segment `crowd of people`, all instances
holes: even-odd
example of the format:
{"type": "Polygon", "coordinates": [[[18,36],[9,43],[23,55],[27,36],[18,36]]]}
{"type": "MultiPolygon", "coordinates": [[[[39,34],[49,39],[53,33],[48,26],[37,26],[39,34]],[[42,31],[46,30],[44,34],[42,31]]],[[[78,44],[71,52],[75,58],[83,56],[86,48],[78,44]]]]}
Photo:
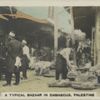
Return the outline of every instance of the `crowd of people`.
{"type": "MultiPolygon", "coordinates": [[[[66,79],[67,77],[68,72],[69,72],[74,69],[75,69],[75,67],[78,69],[84,68],[86,65],[87,64],[88,64],[89,62],[90,66],[94,66],[92,65],[91,50],[91,43],[90,39],[80,40],[75,40],[74,38],[74,43],[71,42],[73,42],[71,37],[70,36],[66,36],[69,38],[66,38],[65,34],[62,34],[60,38],[59,36],[58,42],[60,45],[58,46],[60,46],[57,54],[56,61],[56,80],[59,80],[60,78],[60,74],[62,78],[62,79],[66,79]]],[[[74,71],[75,73],[75,70],[74,71]]]]}
{"type": "Polygon", "coordinates": [[[1,68],[0,66],[0,81],[2,78],[3,73],[5,76],[6,84],[2,85],[5,86],[9,86],[11,85],[11,81],[14,73],[15,78],[15,82],[14,85],[18,85],[20,83],[20,79],[24,79],[24,80],[28,78],[27,74],[27,70],[30,69],[36,69],[34,70],[39,71],[38,73],[42,74],[43,72],[42,70],[43,68],[38,68],[41,67],[40,63],[41,65],[42,63],[42,67],[43,67],[50,64],[48,61],[51,61],[53,58],[53,53],[51,49],[50,51],[50,49],[46,47],[42,47],[41,49],[37,48],[29,47],[27,41],[24,39],[20,40],[16,39],[15,33],[14,32],[10,32],[7,39],[7,43],[5,43],[5,47],[1,42],[0,49],[0,62],[1,60],[0,64],[1,68]],[[22,77],[20,76],[20,72],[22,72],[22,77]],[[45,62],[46,61],[48,62],[45,62]]]}
{"type": "Polygon", "coordinates": [[[1,43],[0,48],[0,79],[2,79],[2,74],[5,74],[6,85],[5,83],[3,86],[7,86],[9,85],[10,87],[11,83],[11,82],[13,74],[15,74],[15,81],[14,85],[18,85],[20,82],[20,71],[22,71],[23,77],[21,78],[26,79],[27,79],[27,71],[29,63],[30,56],[29,51],[29,46],[28,48],[26,40],[24,40],[20,41],[15,38],[15,33],[11,32],[10,32],[8,37],[7,40],[8,40],[5,46],[4,47],[3,43],[1,43]]]}
{"type": "MultiPolygon", "coordinates": [[[[28,68],[32,68],[31,67],[35,68],[37,72],[40,70],[40,75],[43,71],[45,65],[46,66],[48,65],[49,67],[52,66],[52,63],[46,62],[43,61],[48,61],[52,62],[52,61],[54,62],[56,74],[55,79],[58,80],[60,79],[60,74],[62,79],[66,79],[69,71],[74,69],[75,67],[76,66],[79,68],[83,66],[85,66],[85,64],[91,61],[91,43],[89,39],[88,38],[86,42],[81,41],[75,42],[75,43],[73,46],[72,40],[70,36],[69,35],[67,39],[63,33],[58,40],[58,49],[55,63],[54,60],[54,51],[49,48],[45,47],[39,50],[40,49],[35,50],[33,47],[30,49],[27,44],[27,41],[23,39],[20,41],[15,38],[16,37],[14,32],[10,32],[8,36],[8,40],[6,44],[5,49],[4,48],[2,42],[0,45],[1,48],[0,49],[1,56],[0,61],[0,66],[5,66],[4,72],[5,74],[6,85],[5,83],[3,86],[10,86],[11,84],[12,79],[12,75],[15,74],[15,81],[14,85],[18,85],[20,83],[20,79],[27,79],[27,72],[28,68]],[[20,72],[22,72],[22,76],[24,77],[20,77],[20,72]],[[76,57],[76,65],[75,63],[75,58],[73,57],[76,57]],[[40,62],[35,64],[34,64],[35,62],[40,62]],[[39,68],[42,66],[43,68],[39,68]],[[31,49],[31,54],[30,52],[31,49]],[[32,66],[34,65],[35,67],[32,66]],[[73,66],[74,64],[75,66],[73,66]],[[49,53],[46,53],[47,52],[49,53]],[[6,65],[3,65],[4,64],[6,65]]],[[[0,69],[0,78],[2,77],[2,73],[1,70],[3,69],[0,69]]],[[[48,70],[48,66],[46,70],[47,72],[48,70]]]]}

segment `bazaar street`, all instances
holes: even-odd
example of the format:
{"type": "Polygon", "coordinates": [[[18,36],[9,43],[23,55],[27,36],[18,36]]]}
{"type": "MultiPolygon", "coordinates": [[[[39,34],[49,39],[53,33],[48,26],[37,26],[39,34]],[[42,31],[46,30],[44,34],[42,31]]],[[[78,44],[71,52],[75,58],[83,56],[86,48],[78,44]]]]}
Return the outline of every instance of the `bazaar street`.
{"type": "Polygon", "coordinates": [[[27,92],[48,92],[71,93],[75,94],[80,93],[90,93],[94,96],[100,96],[100,39],[100,28],[97,26],[100,26],[100,11],[99,7],[68,7],[66,6],[60,7],[14,7],[0,7],[0,36],[0,91],[1,95],[5,92],[27,92]]]}
{"type": "Polygon", "coordinates": [[[48,83],[55,81],[54,78],[55,77],[48,77],[50,78],[41,76],[35,76],[33,72],[33,69],[32,71],[28,71],[28,77],[30,77],[26,80],[22,80],[20,85],[16,86],[12,84],[11,86],[4,87],[1,85],[5,83],[5,81],[0,81],[0,92],[80,92],[78,91],[82,92],[80,91],[85,92],[83,91],[88,92],[94,92],[99,93],[95,95],[100,95],[99,92],[100,92],[100,88],[95,89],[90,91],[91,90],[78,90],[68,87],[63,87],[65,88],[61,87],[61,88],[56,87],[52,88],[53,87],[48,87],[48,83]]]}

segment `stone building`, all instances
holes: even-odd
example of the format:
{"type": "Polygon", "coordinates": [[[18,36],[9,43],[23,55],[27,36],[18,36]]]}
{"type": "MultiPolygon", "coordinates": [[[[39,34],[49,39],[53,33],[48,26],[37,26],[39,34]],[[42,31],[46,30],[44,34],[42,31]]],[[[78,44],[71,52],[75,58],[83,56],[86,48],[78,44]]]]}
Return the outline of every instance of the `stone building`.
{"type": "Polygon", "coordinates": [[[82,31],[86,33],[86,38],[89,38],[91,41],[91,49],[92,47],[91,52],[91,56],[93,57],[94,65],[99,63],[100,61],[100,8],[98,7],[73,7],[73,11],[74,25],[75,29],[81,29],[82,31]]]}

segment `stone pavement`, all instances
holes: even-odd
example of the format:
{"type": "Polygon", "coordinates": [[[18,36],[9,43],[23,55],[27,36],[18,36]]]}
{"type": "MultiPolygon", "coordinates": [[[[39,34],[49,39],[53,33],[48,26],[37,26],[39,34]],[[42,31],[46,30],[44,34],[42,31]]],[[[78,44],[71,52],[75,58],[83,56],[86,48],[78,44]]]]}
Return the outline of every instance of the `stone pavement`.
{"type": "MultiPolygon", "coordinates": [[[[17,86],[15,86],[13,85],[14,81],[12,81],[12,85],[10,86],[4,87],[1,85],[5,83],[5,81],[0,81],[0,92],[82,92],[80,91],[84,92],[87,91],[85,92],[90,92],[90,90],[78,90],[68,87],[64,88],[66,87],[60,88],[56,87],[52,88],[48,87],[48,83],[55,81],[54,78],[55,77],[48,77],[50,78],[41,76],[35,76],[34,71],[30,71],[29,69],[28,74],[28,79],[26,80],[21,80],[21,83],[17,86]]],[[[91,90],[91,92],[96,92],[98,96],[99,94],[100,96],[100,88],[99,87],[97,88],[99,89],[91,90]]]]}

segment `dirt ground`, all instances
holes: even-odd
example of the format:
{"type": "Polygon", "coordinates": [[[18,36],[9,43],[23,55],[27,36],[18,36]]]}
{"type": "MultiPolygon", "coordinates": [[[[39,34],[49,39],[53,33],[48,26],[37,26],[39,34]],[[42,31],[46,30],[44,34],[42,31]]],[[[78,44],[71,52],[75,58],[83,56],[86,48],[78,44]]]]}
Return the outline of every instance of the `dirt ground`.
{"type": "MultiPolygon", "coordinates": [[[[12,85],[10,86],[3,87],[2,85],[6,82],[4,81],[0,81],[0,92],[80,92],[80,90],[77,90],[69,87],[61,88],[56,87],[54,88],[48,87],[48,83],[55,81],[54,77],[50,78],[52,77],[35,76],[33,71],[28,71],[28,79],[26,80],[21,80],[21,82],[18,86],[14,86],[14,84],[13,86],[14,80],[12,81],[12,85]]],[[[91,90],[91,91],[92,92],[96,92],[97,95],[100,95],[100,88],[94,90],[91,90]]],[[[82,92],[87,91],[85,92],[90,92],[90,91],[90,90],[82,90],[82,92]]]]}

